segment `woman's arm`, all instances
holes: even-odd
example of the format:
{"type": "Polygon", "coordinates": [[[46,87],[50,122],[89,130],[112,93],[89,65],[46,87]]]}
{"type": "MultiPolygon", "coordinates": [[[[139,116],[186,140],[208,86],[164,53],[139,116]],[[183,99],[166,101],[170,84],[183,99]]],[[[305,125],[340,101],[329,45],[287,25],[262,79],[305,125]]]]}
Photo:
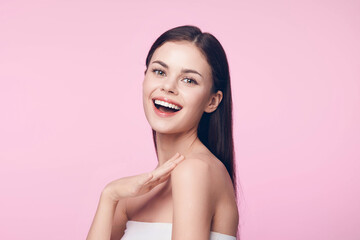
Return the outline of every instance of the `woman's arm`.
{"type": "Polygon", "coordinates": [[[88,234],[87,239],[87,240],[91,240],[94,239],[99,240],[104,239],[109,240],[111,236],[112,226],[116,207],[118,203],[118,202],[111,199],[111,195],[104,189],[104,190],[101,194],[100,200],[98,206],[96,213],[88,234]]]}
{"type": "Polygon", "coordinates": [[[210,234],[211,222],[214,210],[214,196],[212,193],[211,183],[210,166],[204,161],[197,159],[187,159],[173,171],[171,176],[173,197],[173,219],[172,240],[208,240],[210,234]]]}
{"type": "MultiPolygon", "coordinates": [[[[108,240],[112,238],[111,234],[115,212],[118,203],[121,203],[120,207],[120,214],[125,214],[124,207],[124,202],[127,198],[140,196],[148,192],[156,186],[168,179],[172,171],[184,158],[183,156],[177,153],[170,159],[167,162],[151,172],[129,177],[122,178],[109,183],[106,186],[102,192],[96,213],[88,234],[87,240],[108,240]]],[[[126,218],[116,223],[120,228],[124,229],[126,221],[126,218]]]]}
{"type": "Polygon", "coordinates": [[[124,234],[126,226],[128,219],[126,212],[126,208],[127,200],[125,199],[126,200],[119,201],[116,208],[112,226],[111,235],[111,236],[110,240],[117,240],[121,239],[124,234]]]}

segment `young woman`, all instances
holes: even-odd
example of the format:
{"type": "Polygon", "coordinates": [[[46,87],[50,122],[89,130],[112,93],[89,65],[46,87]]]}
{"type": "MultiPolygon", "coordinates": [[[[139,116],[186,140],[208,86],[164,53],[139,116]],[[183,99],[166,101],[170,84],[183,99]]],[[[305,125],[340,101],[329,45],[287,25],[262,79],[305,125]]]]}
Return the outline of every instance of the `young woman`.
{"type": "Polygon", "coordinates": [[[143,84],[143,104],[146,117],[153,130],[154,141],[158,159],[158,166],[152,172],[119,179],[107,184],[102,192],[96,213],[88,235],[87,240],[113,239],[134,240],[193,240],[233,240],[237,234],[238,224],[238,212],[236,200],[236,186],[232,132],[232,105],[229,69],[225,53],[221,45],[213,35],[201,32],[199,28],[192,26],[182,26],[169,30],[161,35],[153,44],[146,59],[146,69],[143,84]]]}

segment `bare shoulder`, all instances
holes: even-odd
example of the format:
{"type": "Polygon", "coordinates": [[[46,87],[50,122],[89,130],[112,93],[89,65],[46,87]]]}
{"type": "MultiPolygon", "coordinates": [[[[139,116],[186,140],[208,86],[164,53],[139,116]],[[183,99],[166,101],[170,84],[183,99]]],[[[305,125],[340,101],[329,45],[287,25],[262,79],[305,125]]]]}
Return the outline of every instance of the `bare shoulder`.
{"type": "Polygon", "coordinates": [[[187,192],[191,192],[194,194],[206,194],[206,195],[210,194],[211,187],[211,183],[212,169],[211,165],[207,162],[197,158],[187,158],[174,169],[171,174],[171,180],[172,188],[175,190],[184,188],[187,192]]]}
{"type": "Polygon", "coordinates": [[[174,169],[172,173],[172,178],[177,178],[175,179],[186,177],[193,177],[197,176],[202,177],[210,177],[211,171],[211,166],[209,163],[198,158],[187,158],[174,169]]]}
{"type": "Polygon", "coordinates": [[[210,159],[207,159],[203,157],[199,156],[193,157],[193,156],[187,158],[174,169],[171,175],[171,179],[173,187],[178,187],[185,184],[187,188],[195,188],[197,185],[201,190],[202,194],[206,193],[212,195],[210,194],[215,194],[216,188],[214,188],[214,184],[216,180],[213,178],[221,174],[221,166],[218,166],[218,164],[210,159]]]}
{"type": "MultiPolygon", "coordinates": [[[[238,211],[234,188],[229,174],[223,163],[214,156],[204,154],[200,154],[186,159],[173,170],[171,178],[173,190],[181,189],[182,194],[190,195],[196,199],[205,199],[200,205],[208,207],[203,212],[207,211],[210,215],[211,221],[211,230],[222,233],[232,235],[236,235],[238,223],[238,211]]],[[[191,201],[188,198],[188,203],[191,201]]]]}
{"type": "Polygon", "coordinates": [[[234,194],[233,187],[230,176],[228,173],[226,168],[221,161],[219,161],[216,157],[206,154],[197,154],[187,158],[174,169],[171,175],[172,183],[173,187],[177,187],[186,184],[188,188],[190,188],[198,186],[201,190],[202,194],[206,193],[212,200],[214,202],[219,200],[219,196],[223,196],[224,193],[231,195],[234,194]]]}
{"type": "MultiPolygon", "coordinates": [[[[196,179],[202,180],[199,178],[207,178],[208,181],[214,181],[214,177],[220,177],[223,179],[230,180],[230,177],[225,167],[222,162],[215,157],[211,155],[207,154],[197,154],[186,158],[186,159],[173,170],[172,176],[180,177],[184,175],[188,177],[193,174],[196,179]]],[[[216,182],[218,182],[217,178],[216,182]]]]}

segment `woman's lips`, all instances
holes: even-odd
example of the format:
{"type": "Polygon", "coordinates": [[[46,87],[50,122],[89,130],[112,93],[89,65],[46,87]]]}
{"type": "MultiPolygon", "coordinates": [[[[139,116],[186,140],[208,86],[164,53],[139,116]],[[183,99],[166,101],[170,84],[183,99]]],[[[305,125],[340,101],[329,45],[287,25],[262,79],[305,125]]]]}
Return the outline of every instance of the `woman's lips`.
{"type": "Polygon", "coordinates": [[[174,101],[171,100],[163,97],[157,97],[152,99],[153,104],[153,108],[156,114],[161,117],[169,117],[173,116],[179,112],[182,108],[182,106],[174,101]],[[166,108],[170,111],[161,111],[161,109],[163,109],[166,108]],[[158,105],[159,107],[159,108],[157,107],[158,105]]]}
{"type": "Polygon", "coordinates": [[[155,97],[151,100],[155,101],[158,100],[164,102],[174,105],[179,109],[176,110],[180,110],[182,107],[181,105],[173,100],[169,99],[165,97],[155,97]]]}

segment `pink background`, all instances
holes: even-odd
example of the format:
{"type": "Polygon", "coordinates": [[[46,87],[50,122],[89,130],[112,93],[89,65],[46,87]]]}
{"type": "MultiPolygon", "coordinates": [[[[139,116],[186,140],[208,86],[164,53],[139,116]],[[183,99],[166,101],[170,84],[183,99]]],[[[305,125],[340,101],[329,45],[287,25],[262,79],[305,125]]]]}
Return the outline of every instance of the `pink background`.
{"type": "Polygon", "coordinates": [[[11,1],[1,0],[0,5],[0,202],[0,239],[85,239],[96,209],[101,190],[108,182],[118,178],[152,170],[156,165],[151,133],[142,109],[141,88],[146,54],[154,39],[167,29],[184,24],[193,24],[216,35],[227,52],[230,64],[233,90],[235,140],[239,179],[242,187],[239,198],[241,236],[243,240],[360,239],[360,5],[359,1],[309,1],[262,0],[234,1],[127,1],[11,1]]]}

